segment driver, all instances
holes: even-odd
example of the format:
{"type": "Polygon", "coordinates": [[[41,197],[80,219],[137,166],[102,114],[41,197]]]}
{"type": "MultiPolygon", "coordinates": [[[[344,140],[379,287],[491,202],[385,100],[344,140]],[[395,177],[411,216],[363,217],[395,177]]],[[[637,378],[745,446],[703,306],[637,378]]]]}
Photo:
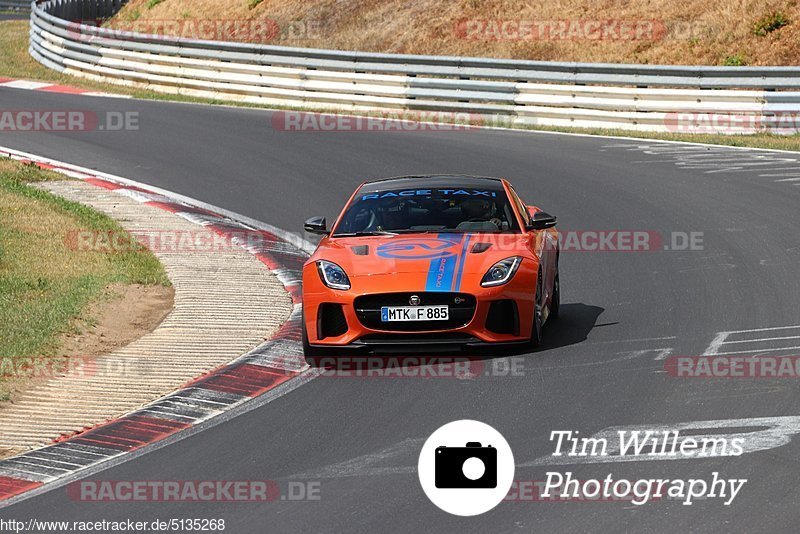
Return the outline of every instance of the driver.
{"type": "Polygon", "coordinates": [[[499,231],[502,226],[502,222],[499,218],[495,216],[496,210],[496,206],[492,201],[485,199],[464,199],[459,206],[463,217],[463,221],[468,222],[490,222],[496,225],[499,231]]]}
{"type": "Polygon", "coordinates": [[[378,208],[380,224],[377,229],[386,231],[407,229],[410,207],[409,202],[405,199],[393,199],[378,208]]]}

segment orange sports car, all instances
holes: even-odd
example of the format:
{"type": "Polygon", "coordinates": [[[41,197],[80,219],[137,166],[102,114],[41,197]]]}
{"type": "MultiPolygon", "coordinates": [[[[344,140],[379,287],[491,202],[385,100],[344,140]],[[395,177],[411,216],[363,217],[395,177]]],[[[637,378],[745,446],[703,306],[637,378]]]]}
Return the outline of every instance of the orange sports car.
{"type": "Polygon", "coordinates": [[[305,231],[324,236],[303,269],[303,343],[306,356],[319,356],[359,348],[369,350],[455,348],[524,343],[539,345],[544,323],[559,312],[560,293],[558,264],[559,248],[555,217],[523,202],[506,179],[451,175],[400,177],[367,182],[359,186],[330,230],[324,217],[313,217],[304,224],[305,231]]]}

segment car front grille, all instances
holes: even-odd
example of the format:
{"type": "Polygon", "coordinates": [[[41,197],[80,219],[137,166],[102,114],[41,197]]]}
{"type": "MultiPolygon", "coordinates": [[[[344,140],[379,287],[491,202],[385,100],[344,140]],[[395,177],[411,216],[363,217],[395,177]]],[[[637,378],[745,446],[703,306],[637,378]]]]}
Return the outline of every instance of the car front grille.
{"type": "Polygon", "coordinates": [[[475,314],[476,300],[473,295],[462,293],[440,292],[403,292],[397,293],[374,294],[357,297],[354,302],[356,313],[360,322],[367,328],[378,330],[403,332],[414,331],[431,331],[446,330],[466,326],[475,314]],[[395,322],[381,322],[381,307],[386,306],[409,306],[412,296],[418,296],[420,306],[439,305],[447,305],[449,309],[449,320],[395,322]]]}

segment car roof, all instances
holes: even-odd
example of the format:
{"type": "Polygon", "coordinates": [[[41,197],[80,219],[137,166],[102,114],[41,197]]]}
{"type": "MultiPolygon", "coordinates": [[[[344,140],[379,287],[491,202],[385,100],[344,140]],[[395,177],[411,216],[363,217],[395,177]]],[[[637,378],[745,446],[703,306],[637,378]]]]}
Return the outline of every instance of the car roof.
{"type": "Polygon", "coordinates": [[[432,188],[467,188],[478,189],[483,188],[496,189],[502,189],[502,179],[498,178],[464,175],[412,175],[387,178],[365,182],[359,190],[366,193],[384,191],[394,189],[411,189],[419,187],[432,188]]]}

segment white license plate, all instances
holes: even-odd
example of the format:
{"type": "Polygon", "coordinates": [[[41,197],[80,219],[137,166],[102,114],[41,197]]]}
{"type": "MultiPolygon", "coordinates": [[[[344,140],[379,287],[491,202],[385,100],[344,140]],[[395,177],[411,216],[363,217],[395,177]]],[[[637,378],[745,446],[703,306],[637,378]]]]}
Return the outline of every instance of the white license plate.
{"type": "Polygon", "coordinates": [[[441,305],[437,306],[411,306],[381,307],[381,322],[387,322],[412,321],[424,321],[445,320],[449,320],[449,309],[447,305],[441,305]]]}

